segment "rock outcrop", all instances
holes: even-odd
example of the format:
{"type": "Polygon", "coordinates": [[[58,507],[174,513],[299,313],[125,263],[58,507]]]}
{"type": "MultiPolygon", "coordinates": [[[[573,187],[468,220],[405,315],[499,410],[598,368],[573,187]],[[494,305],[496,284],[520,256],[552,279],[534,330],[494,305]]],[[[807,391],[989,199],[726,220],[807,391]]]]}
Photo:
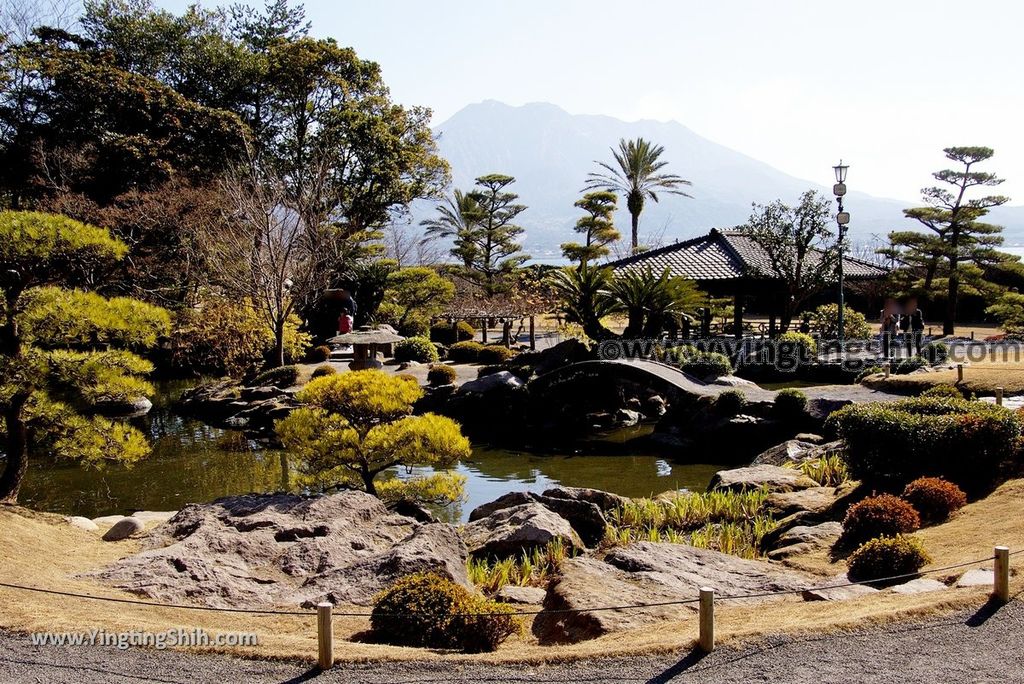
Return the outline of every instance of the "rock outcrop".
{"type": "Polygon", "coordinates": [[[526,504],[538,504],[565,519],[571,526],[586,546],[595,546],[603,538],[607,524],[601,508],[591,502],[577,498],[561,497],[554,497],[525,492],[511,492],[491,502],[481,505],[471,512],[468,519],[473,522],[483,519],[499,511],[526,504]]]}
{"type": "Polygon", "coordinates": [[[184,392],[178,402],[178,407],[183,411],[209,422],[222,424],[234,428],[242,428],[255,431],[270,431],[275,421],[285,417],[299,405],[294,398],[294,392],[273,386],[243,387],[232,381],[220,381],[200,385],[184,392]]]}
{"type": "MultiPolygon", "coordinates": [[[[573,558],[563,562],[559,579],[550,586],[544,604],[546,611],[537,616],[533,624],[533,632],[542,643],[578,642],[613,632],[647,626],[663,620],[677,619],[681,611],[696,610],[696,603],[617,610],[586,612],[558,612],[570,609],[629,604],[663,603],[669,601],[691,601],[697,597],[701,586],[712,586],[722,595],[740,595],[779,591],[796,591],[815,584],[813,576],[763,562],[747,560],[714,551],[675,544],[643,542],[611,550],[603,560],[586,557],[573,558]]],[[[739,600],[749,602],[773,600],[799,600],[796,595],[739,600]]]]}
{"type": "Polygon", "coordinates": [[[732,490],[736,491],[753,490],[764,488],[773,492],[790,492],[817,487],[817,483],[804,475],[798,470],[769,465],[757,465],[717,472],[713,477],[709,485],[708,490],[732,490]]]}
{"type": "Polygon", "coordinates": [[[466,525],[462,532],[470,553],[479,557],[507,557],[544,546],[559,538],[569,549],[582,550],[584,545],[568,521],[539,503],[531,502],[497,510],[466,525]]]}
{"type": "Polygon", "coordinates": [[[455,527],[445,524],[420,524],[409,518],[390,513],[379,499],[361,492],[349,491],[333,495],[308,498],[288,494],[229,496],[209,504],[191,504],[151,532],[146,551],[121,559],[90,576],[120,588],[160,601],[195,602],[218,607],[254,607],[276,605],[311,605],[325,598],[339,603],[370,604],[373,595],[400,577],[414,572],[434,571],[468,587],[465,565],[467,551],[455,527]]]}

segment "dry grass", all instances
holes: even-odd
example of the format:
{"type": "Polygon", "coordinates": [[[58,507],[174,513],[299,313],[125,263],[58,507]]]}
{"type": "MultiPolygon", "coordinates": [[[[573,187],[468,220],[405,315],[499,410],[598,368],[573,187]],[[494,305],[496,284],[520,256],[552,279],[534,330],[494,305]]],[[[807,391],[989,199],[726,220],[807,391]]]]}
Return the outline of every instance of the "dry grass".
{"type": "MultiPolygon", "coordinates": [[[[163,631],[168,629],[201,627],[212,634],[239,631],[259,634],[259,647],[220,650],[250,657],[314,659],[316,651],[314,617],[261,616],[118,604],[0,588],[0,627],[18,631],[77,631],[98,628],[111,632],[131,630],[163,631]]],[[[812,635],[980,606],[987,598],[987,588],[981,587],[910,596],[883,593],[838,603],[805,603],[796,598],[756,606],[720,604],[716,611],[716,632],[721,643],[755,639],[771,634],[812,635]]],[[[0,509],[0,575],[2,581],[100,596],[138,598],[73,576],[138,551],[139,541],[104,543],[96,535],[67,525],[61,517],[18,509],[0,509]]],[[[540,646],[527,630],[505,643],[496,653],[473,656],[345,641],[335,647],[339,657],[349,661],[451,659],[490,662],[553,662],[601,656],[677,651],[693,645],[697,627],[694,612],[680,608],[680,620],[667,622],[657,628],[617,634],[574,645],[540,646]]],[[[932,568],[988,556],[996,542],[1024,549],[1024,527],[1019,524],[1024,498],[1024,479],[1005,484],[988,499],[967,506],[946,524],[919,532],[934,560],[932,568]]],[[[829,577],[844,571],[843,565],[830,562],[824,553],[795,560],[793,564],[829,577]]],[[[335,624],[336,639],[350,639],[368,626],[364,618],[339,618],[335,624]]],[[[1024,575],[1016,573],[1012,581],[1014,592],[1024,591],[1024,575]]]]}
{"type": "Polygon", "coordinates": [[[863,379],[862,384],[874,389],[912,395],[939,384],[955,385],[968,394],[973,393],[977,395],[994,395],[996,387],[1003,387],[1006,395],[1024,394],[1024,359],[1014,359],[1014,350],[998,351],[990,351],[988,358],[978,361],[973,361],[964,365],[964,382],[957,382],[958,373],[955,367],[927,373],[917,373],[897,376],[892,374],[887,380],[881,373],[863,379]]]}

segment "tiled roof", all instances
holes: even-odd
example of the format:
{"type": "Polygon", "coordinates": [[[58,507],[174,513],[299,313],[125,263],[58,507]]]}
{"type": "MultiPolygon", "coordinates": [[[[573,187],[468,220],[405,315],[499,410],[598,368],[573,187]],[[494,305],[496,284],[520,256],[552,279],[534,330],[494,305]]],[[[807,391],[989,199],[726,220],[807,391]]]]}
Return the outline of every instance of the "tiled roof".
{"type": "MultiPolygon", "coordinates": [[[[768,274],[771,269],[769,260],[764,250],[739,230],[722,230],[714,229],[706,235],[627,257],[609,264],[616,270],[650,269],[658,274],[668,268],[672,275],[699,281],[736,279],[746,277],[757,279],[772,279],[768,274]]],[[[867,279],[884,277],[887,272],[884,268],[846,255],[843,266],[845,276],[852,279],[867,279]]],[[[817,251],[809,255],[809,259],[818,259],[821,253],[817,251]]]]}

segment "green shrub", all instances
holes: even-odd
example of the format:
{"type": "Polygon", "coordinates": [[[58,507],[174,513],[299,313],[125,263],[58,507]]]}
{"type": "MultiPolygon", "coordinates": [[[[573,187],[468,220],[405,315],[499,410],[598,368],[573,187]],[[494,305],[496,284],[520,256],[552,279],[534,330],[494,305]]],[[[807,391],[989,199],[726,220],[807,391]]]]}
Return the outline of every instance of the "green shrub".
{"type": "Polygon", "coordinates": [[[299,377],[299,367],[292,365],[287,365],[268,370],[255,376],[248,384],[250,386],[276,386],[280,388],[287,388],[296,384],[299,377]]]}
{"type": "Polygon", "coordinates": [[[865,378],[871,375],[882,373],[884,372],[884,367],[875,365],[867,367],[862,370],[856,375],[855,382],[859,383],[865,378]]]}
{"type": "Polygon", "coordinates": [[[802,359],[809,359],[816,356],[817,352],[817,344],[815,340],[811,335],[794,331],[789,331],[779,336],[777,340],[780,346],[791,345],[800,350],[802,359]]]}
{"type": "Polygon", "coordinates": [[[391,302],[383,301],[378,307],[372,318],[372,323],[376,325],[388,325],[397,330],[400,319],[403,313],[403,308],[391,302]]]}
{"type": "Polygon", "coordinates": [[[402,362],[413,361],[423,363],[431,363],[436,362],[440,359],[437,350],[431,342],[426,337],[409,337],[395,344],[394,349],[394,358],[398,361],[402,362]]]}
{"type": "Polygon", "coordinates": [[[429,341],[429,320],[420,315],[411,314],[397,325],[397,333],[408,338],[422,338],[429,341]]]}
{"type": "Polygon", "coordinates": [[[807,401],[807,395],[803,392],[794,388],[783,388],[777,393],[774,404],[774,410],[780,417],[791,419],[802,417],[806,413],[807,401]]]}
{"type": "Polygon", "coordinates": [[[733,367],[728,357],[723,354],[714,352],[702,352],[689,345],[683,345],[669,350],[668,358],[675,361],[680,370],[699,379],[711,379],[732,374],[733,367]]]}
{"type": "Polygon", "coordinates": [[[508,637],[520,631],[520,624],[511,606],[494,602],[473,594],[460,585],[435,574],[416,573],[403,578],[375,597],[370,620],[374,634],[383,641],[394,645],[457,649],[469,652],[493,651],[508,637]]]}
{"type": "Polygon", "coordinates": [[[715,412],[720,415],[730,417],[739,414],[747,404],[746,396],[740,391],[732,388],[721,393],[715,398],[714,405],[715,412]]]}
{"type": "Polygon", "coordinates": [[[959,399],[965,398],[959,389],[952,385],[944,384],[940,384],[932,387],[922,392],[919,396],[924,397],[940,398],[959,399]]]}
{"type": "MultiPolygon", "coordinates": [[[[838,338],[839,325],[838,320],[838,304],[825,304],[818,307],[810,314],[815,326],[822,338],[829,340],[838,338]]],[[[860,340],[870,338],[871,330],[864,315],[846,306],[844,312],[844,321],[845,339],[852,340],[860,340]]]]}
{"type": "Polygon", "coordinates": [[[453,384],[457,378],[457,372],[455,368],[449,365],[435,363],[430,366],[427,376],[428,383],[435,386],[453,384]]]}
{"type": "Polygon", "coordinates": [[[893,373],[899,375],[908,374],[925,367],[929,364],[927,362],[922,356],[914,356],[899,361],[892,370],[893,373]]]}
{"type": "Polygon", "coordinates": [[[456,362],[467,362],[469,363],[476,362],[482,349],[484,349],[484,345],[478,342],[470,341],[462,341],[449,346],[448,355],[449,360],[456,362]]]}
{"type": "Polygon", "coordinates": [[[478,354],[477,361],[483,364],[501,364],[516,355],[516,352],[502,345],[489,345],[483,347],[478,354]]]}
{"type": "Polygon", "coordinates": [[[919,540],[913,537],[901,535],[883,536],[869,540],[858,548],[848,559],[848,575],[852,581],[869,581],[892,577],[900,577],[914,574],[932,560],[919,540]]]}
{"type": "Polygon", "coordinates": [[[909,399],[888,403],[865,403],[849,405],[832,414],[826,421],[825,429],[846,441],[851,477],[876,485],[901,488],[914,479],[924,476],[941,476],[957,484],[968,493],[979,492],[997,481],[1004,465],[1016,458],[1015,446],[1021,434],[1021,425],[1010,410],[990,404],[953,399],[927,397],[909,399]]]}
{"type": "Polygon", "coordinates": [[[330,365],[321,365],[314,369],[311,375],[311,378],[317,378],[337,374],[337,369],[330,365]]]}
{"type": "Polygon", "coordinates": [[[430,339],[441,344],[449,345],[464,341],[473,340],[476,332],[472,325],[465,321],[459,321],[454,324],[446,322],[440,322],[430,327],[430,339]]]}
{"type": "Polygon", "coordinates": [[[947,520],[952,513],[966,505],[967,501],[965,493],[955,484],[941,478],[923,477],[915,480],[907,485],[902,495],[903,499],[912,505],[918,512],[922,520],[930,524],[938,523],[947,520]]]}
{"type": "Polygon", "coordinates": [[[878,536],[889,536],[912,532],[920,528],[920,516],[913,506],[899,498],[889,494],[884,494],[866,498],[850,507],[843,522],[844,529],[841,540],[846,545],[858,544],[878,536]]]}
{"type": "Polygon", "coordinates": [[[929,364],[934,365],[943,363],[949,358],[949,348],[946,343],[939,341],[933,341],[925,345],[921,350],[921,355],[926,359],[929,364]]]}
{"type": "Polygon", "coordinates": [[[310,349],[307,355],[307,361],[310,363],[322,363],[327,361],[330,357],[332,349],[326,345],[320,345],[310,349]]]}

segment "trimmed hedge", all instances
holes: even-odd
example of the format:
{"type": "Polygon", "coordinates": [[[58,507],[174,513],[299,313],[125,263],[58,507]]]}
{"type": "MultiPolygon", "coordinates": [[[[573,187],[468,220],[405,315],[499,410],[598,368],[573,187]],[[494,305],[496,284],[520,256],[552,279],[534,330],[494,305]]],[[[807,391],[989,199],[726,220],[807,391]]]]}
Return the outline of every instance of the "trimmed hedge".
{"type": "Polygon", "coordinates": [[[439,361],[439,355],[437,349],[430,340],[424,337],[409,337],[395,344],[394,349],[394,358],[399,362],[413,361],[423,363],[431,363],[439,361]]]}
{"type": "Polygon", "coordinates": [[[337,369],[332,366],[328,365],[321,365],[314,369],[311,375],[313,379],[322,377],[330,375],[334,375],[337,373],[337,369]]]}
{"type": "Polygon", "coordinates": [[[465,321],[459,321],[454,324],[443,322],[435,324],[430,328],[430,339],[434,342],[450,345],[459,342],[473,340],[476,332],[472,325],[465,321]]]}
{"type": "Polygon", "coordinates": [[[489,345],[483,347],[479,352],[477,358],[477,362],[484,364],[499,364],[503,363],[516,355],[516,352],[501,345],[489,345]]]}
{"type": "Polygon", "coordinates": [[[747,404],[747,399],[741,391],[734,389],[724,391],[717,396],[714,401],[714,409],[717,414],[729,417],[739,414],[747,404]]]}
{"type": "Polygon", "coordinates": [[[296,384],[298,380],[300,372],[298,367],[294,365],[287,365],[271,369],[263,372],[254,377],[248,384],[250,386],[276,386],[282,388],[287,388],[296,384]]]}
{"type": "Polygon", "coordinates": [[[322,363],[327,361],[330,357],[332,349],[326,345],[320,345],[310,349],[307,353],[307,361],[310,363],[322,363]]]}
{"type": "Polygon", "coordinates": [[[449,365],[435,363],[430,366],[427,376],[427,380],[429,384],[435,386],[446,385],[454,383],[457,378],[457,373],[456,369],[449,365]]]}
{"type": "Polygon", "coordinates": [[[426,573],[417,573],[403,578],[376,596],[370,619],[372,630],[381,641],[394,645],[458,649],[471,653],[492,651],[507,638],[522,628],[511,606],[488,600],[439,575],[426,573]]]}
{"type": "Polygon", "coordinates": [[[806,412],[808,399],[806,394],[798,389],[792,388],[783,388],[777,393],[774,404],[774,410],[780,417],[791,419],[802,417],[806,412]]]}
{"type": "Polygon", "coordinates": [[[668,350],[668,357],[678,365],[679,369],[699,379],[714,378],[733,374],[733,369],[732,363],[726,355],[715,352],[703,352],[689,345],[682,345],[668,350]]]}
{"type": "Polygon", "coordinates": [[[953,385],[944,384],[940,384],[927,389],[918,396],[923,397],[927,397],[951,399],[963,399],[964,397],[961,391],[953,385]]]}
{"type": "Polygon", "coordinates": [[[834,413],[826,420],[826,429],[846,441],[849,466],[853,478],[892,489],[900,487],[922,476],[945,477],[969,493],[980,492],[997,482],[1004,465],[1017,457],[1016,446],[1021,435],[1021,424],[1012,411],[991,404],[955,399],[924,397],[885,403],[851,404],[834,413]]]}
{"type": "Polygon", "coordinates": [[[850,507],[843,522],[843,532],[841,540],[844,544],[851,545],[864,542],[875,537],[893,535],[912,532],[920,528],[920,518],[918,513],[910,503],[890,494],[884,494],[866,498],[850,507]]]}
{"type": "Polygon", "coordinates": [[[967,504],[966,494],[955,484],[940,478],[919,478],[908,484],[903,493],[902,498],[913,506],[919,513],[923,521],[932,524],[944,521],[954,512],[967,504]]]}
{"type": "Polygon", "coordinates": [[[484,345],[478,342],[470,341],[463,341],[451,345],[448,350],[448,359],[455,362],[476,362],[482,349],[484,349],[484,345]]]}
{"type": "Polygon", "coordinates": [[[859,547],[848,559],[848,577],[854,581],[868,581],[914,574],[932,560],[916,537],[893,535],[871,539],[859,547]]]}

